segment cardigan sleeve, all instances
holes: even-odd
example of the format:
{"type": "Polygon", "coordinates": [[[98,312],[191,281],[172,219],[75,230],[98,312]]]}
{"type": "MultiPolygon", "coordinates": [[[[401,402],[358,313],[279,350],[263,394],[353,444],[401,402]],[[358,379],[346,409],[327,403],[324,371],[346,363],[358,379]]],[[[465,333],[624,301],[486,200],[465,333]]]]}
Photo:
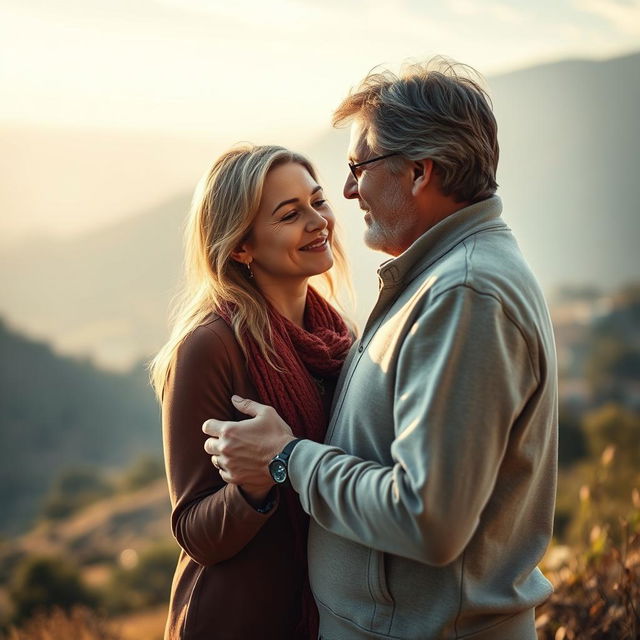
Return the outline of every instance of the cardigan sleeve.
{"type": "Polygon", "coordinates": [[[247,375],[238,371],[244,364],[240,350],[229,328],[219,320],[196,328],[179,348],[171,366],[162,400],[164,453],[172,508],[171,523],[173,533],[181,547],[193,560],[202,565],[212,565],[234,556],[254,537],[275,511],[275,507],[265,514],[258,512],[245,500],[238,487],[224,483],[203,447],[207,436],[201,430],[203,422],[209,418],[237,421],[238,417],[230,401],[232,395],[241,391],[236,386],[239,375],[247,375]]]}
{"type": "MultiPolygon", "coordinates": [[[[499,301],[462,285],[441,295],[424,312],[402,344],[397,364],[393,411],[395,438],[390,448],[394,466],[385,466],[344,453],[337,447],[304,441],[294,449],[289,464],[291,481],[299,496],[304,509],[325,529],[360,544],[436,566],[443,566],[458,558],[473,535],[493,490],[512,428],[539,383],[523,334],[505,313],[499,301]]],[[[369,425],[362,423],[355,427],[364,434],[369,425]]]]}

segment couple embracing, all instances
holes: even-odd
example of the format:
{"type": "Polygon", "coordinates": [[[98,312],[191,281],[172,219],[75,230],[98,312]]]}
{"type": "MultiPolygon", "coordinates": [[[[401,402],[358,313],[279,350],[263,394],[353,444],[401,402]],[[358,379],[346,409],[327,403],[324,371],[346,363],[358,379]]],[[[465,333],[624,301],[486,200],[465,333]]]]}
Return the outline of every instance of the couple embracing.
{"type": "Polygon", "coordinates": [[[279,146],[240,146],[222,155],[203,178],[195,195],[186,234],[185,292],[176,310],[172,335],[152,364],[153,383],[162,402],[165,457],[172,504],[172,530],[182,550],[172,585],[167,640],[346,640],[384,638],[413,639],[535,640],[534,608],[548,597],[552,587],[536,567],[551,537],[555,490],[557,423],[556,363],[551,324],[543,295],[502,216],[495,175],[498,161],[497,125],[485,91],[466,69],[411,65],[397,76],[388,72],[369,74],[335,111],[334,125],[352,125],[344,197],[358,200],[366,225],[365,244],[390,256],[379,268],[379,297],[360,335],[330,301],[348,277],[344,252],[336,231],[334,214],[310,161],[279,146]]]}

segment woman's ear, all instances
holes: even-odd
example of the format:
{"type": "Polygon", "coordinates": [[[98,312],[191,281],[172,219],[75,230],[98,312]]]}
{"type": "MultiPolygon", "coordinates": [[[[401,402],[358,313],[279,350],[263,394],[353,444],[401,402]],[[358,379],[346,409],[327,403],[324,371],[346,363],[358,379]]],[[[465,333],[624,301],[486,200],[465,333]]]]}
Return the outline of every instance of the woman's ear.
{"type": "Polygon", "coordinates": [[[231,254],[232,259],[238,262],[246,265],[251,263],[253,259],[250,248],[248,247],[247,242],[243,244],[238,246],[231,254]]]}
{"type": "Polygon", "coordinates": [[[433,160],[428,159],[419,160],[413,161],[412,190],[412,195],[417,195],[423,191],[428,186],[431,181],[434,167],[433,160]]]}

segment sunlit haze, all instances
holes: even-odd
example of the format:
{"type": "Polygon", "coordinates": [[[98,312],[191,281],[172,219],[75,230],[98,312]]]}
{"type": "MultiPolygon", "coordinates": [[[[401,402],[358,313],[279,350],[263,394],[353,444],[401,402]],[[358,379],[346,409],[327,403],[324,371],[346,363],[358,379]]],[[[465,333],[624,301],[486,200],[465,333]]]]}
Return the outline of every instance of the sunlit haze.
{"type": "Polygon", "coordinates": [[[640,41],[640,3],[620,0],[543,0],[537,3],[458,0],[429,3],[416,0],[376,0],[352,4],[335,0],[286,0],[221,2],[216,0],[58,0],[3,0],[0,30],[3,63],[1,73],[3,120],[95,126],[197,131],[253,137],[267,130],[288,136],[306,135],[326,127],[332,108],[358,79],[376,64],[397,65],[405,59],[443,54],[471,64],[487,75],[555,59],[580,56],[601,58],[637,48],[640,41]]]}
{"type": "Polygon", "coordinates": [[[190,188],[204,167],[201,157],[211,157],[235,141],[276,142],[302,149],[328,129],[331,111],[355,83],[376,64],[398,68],[403,61],[441,54],[469,64],[489,76],[527,66],[569,58],[601,59],[640,49],[640,2],[636,0],[542,0],[538,2],[449,0],[437,3],[414,0],[374,0],[358,3],[333,0],[235,0],[231,2],[212,0],[29,0],[0,0],[0,135],[5,139],[0,156],[0,230],[4,242],[28,234],[75,234],[156,204],[178,191],[190,188]],[[198,155],[181,146],[181,158],[172,157],[173,139],[178,136],[210,147],[210,153],[198,155]],[[68,128],[105,132],[105,147],[84,143],[68,128]],[[123,145],[119,136],[127,132],[132,136],[161,136],[151,144],[123,145]],[[47,145],[45,127],[69,139],[69,145],[47,145]],[[90,152],[101,152],[100,160],[91,160],[90,152]]]}

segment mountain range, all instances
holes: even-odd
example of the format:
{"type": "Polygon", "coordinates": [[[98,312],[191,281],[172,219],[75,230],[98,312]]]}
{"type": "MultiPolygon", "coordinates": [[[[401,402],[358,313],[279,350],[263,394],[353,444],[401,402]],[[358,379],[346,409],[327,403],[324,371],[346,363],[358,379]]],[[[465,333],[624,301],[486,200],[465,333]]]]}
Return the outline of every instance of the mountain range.
{"type": "Polygon", "coordinates": [[[90,361],[55,354],[47,344],[28,339],[0,320],[0,472],[0,500],[2,507],[0,534],[10,534],[21,530],[31,524],[41,508],[43,499],[52,489],[54,479],[66,471],[89,468],[118,469],[142,455],[161,457],[161,435],[159,409],[149,385],[146,371],[140,365],[125,374],[97,369],[90,361]]]}
{"type": "MultiPolygon", "coordinates": [[[[636,248],[640,235],[640,183],[637,176],[640,141],[640,53],[604,61],[570,60],[526,69],[487,79],[498,121],[501,156],[498,180],[506,220],[514,230],[524,253],[547,291],[564,284],[587,284],[611,289],[640,276],[640,254],[636,248]]],[[[0,251],[0,313],[28,334],[50,340],[60,352],[90,355],[100,365],[123,368],[155,351],[167,336],[167,306],[179,280],[182,230],[193,185],[186,186],[162,204],[131,215],[110,226],[69,239],[44,238],[0,251]]],[[[344,232],[358,299],[357,320],[362,323],[375,299],[377,287],[376,266],[386,258],[365,248],[362,243],[364,224],[356,203],[344,201],[340,194],[346,171],[347,130],[332,130],[301,149],[314,160],[344,232]]],[[[126,148],[121,149],[122,163],[127,163],[126,148]]],[[[175,155],[180,158],[179,142],[175,142],[175,155]]],[[[206,167],[204,146],[200,163],[206,167]]]]}

